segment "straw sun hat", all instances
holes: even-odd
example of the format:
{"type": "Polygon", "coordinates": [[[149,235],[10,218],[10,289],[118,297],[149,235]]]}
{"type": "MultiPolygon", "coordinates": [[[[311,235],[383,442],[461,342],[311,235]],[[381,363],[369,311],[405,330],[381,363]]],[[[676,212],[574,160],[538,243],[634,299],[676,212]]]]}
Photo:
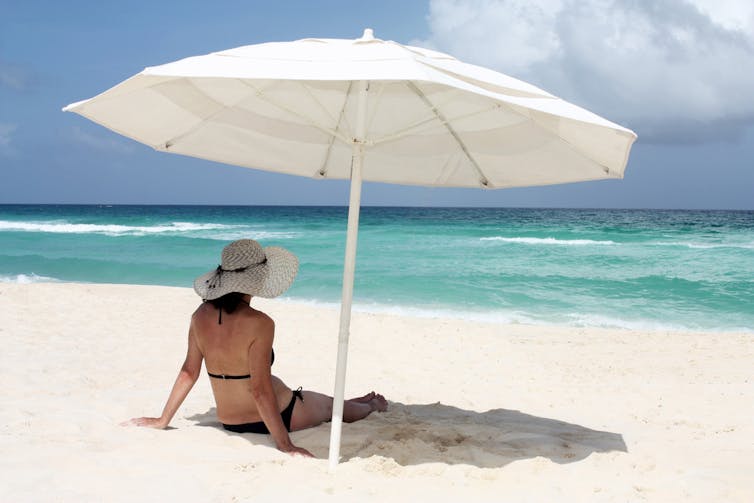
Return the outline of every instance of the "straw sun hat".
{"type": "Polygon", "coordinates": [[[217,268],[198,277],[194,282],[194,290],[203,300],[212,300],[232,292],[238,292],[255,296],[270,298],[278,296],[290,287],[298,271],[298,259],[292,252],[280,247],[263,247],[257,242],[250,239],[241,239],[228,244],[222,251],[222,262],[217,268]]]}

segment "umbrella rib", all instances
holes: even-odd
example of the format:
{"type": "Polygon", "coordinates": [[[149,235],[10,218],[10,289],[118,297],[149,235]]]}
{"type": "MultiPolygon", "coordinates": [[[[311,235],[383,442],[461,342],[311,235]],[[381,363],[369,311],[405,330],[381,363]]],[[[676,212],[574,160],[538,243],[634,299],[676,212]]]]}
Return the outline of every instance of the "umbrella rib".
{"type": "Polygon", "coordinates": [[[395,140],[404,136],[411,131],[417,132],[421,131],[421,126],[435,122],[438,118],[433,115],[418,121],[389,135],[387,135],[368,141],[369,145],[375,145],[395,140]]]}
{"type": "MultiPolygon", "coordinates": [[[[368,142],[369,145],[375,145],[396,140],[404,136],[407,132],[411,131],[415,133],[420,132],[425,128],[421,128],[421,126],[428,124],[437,120],[439,118],[435,115],[431,116],[416,122],[392,134],[383,136],[368,142]]],[[[473,116],[491,111],[501,107],[496,104],[494,106],[480,110],[452,117],[449,121],[454,121],[466,119],[473,116]]]]}
{"type": "MultiPolygon", "coordinates": [[[[379,109],[379,104],[385,89],[386,85],[383,81],[376,96],[372,99],[370,99],[374,104],[373,108],[371,113],[366,121],[366,131],[370,131],[372,123],[379,109]]],[[[367,82],[367,89],[368,91],[371,83],[367,82]]]]}
{"type": "MultiPolygon", "coordinates": [[[[306,84],[305,82],[297,82],[299,85],[319,108],[326,115],[334,122],[336,118],[331,115],[329,110],[322,104],[312,92],[310,88],[306,84]]],[[[350,81],[349,83],[349,93],[350,91],[350,81]]],[[[338,129],[336,126],[336,130],[338,129]]]]}
{"type": "Polygon", "coordinates": [[[325,133],[334,137],[340,140],[347,145],[351,145],[352,141],[337,131],[327,127],[323,126],[311,118],[296,111],[272,99],[263,93],[263,91],[254,86],[246,80],[241,81],[247,86],[254,90],[258,98],[282,110],[287,112],[296,117],[302,119],[310,125],[320,130],[325,133]]]}
{"type": "MultiPolygon", "coordinates": [[[[326,175],[326,166],[329,160],[335,138],[335,136],[331,135],[327,150],[321,166],[317,173],[318,176],[325,177],[326,175]]],[[[347,89],[343,103],[339,115],[335,128],[336,133],[340,129],[340,125],[345,116],[345,111],[346,107],[353,83],[353,81],[349,81],[348,89],[347,89]]]]}
{"type": "MultiPolygon", "coordinates": [[[[321,130],[330,136],[330,140],[328,148],[328,157],[333,142],[336,137],[349,146],[352,142],[341,134],[337,132],[337,127],[334,131],[319,124],[315,121],[307,117],[277,103],[270,99],[257,88],[244,80],[239,80],[245,85],[253,90],[257,96],[265,101],[306,121],[311,125],[321,130]]],[[[189,135],[201,127],[201,125],[231,107],[225,105],[203,119],[197,124],[182,133],[171,138],[156,148],[161,149],[168,150],[183,138],[189,135]]],[[[314,96],[309,93],[313,100],[324,110],[327,115],[329,114],[314,96]]],[[[341,118],[344,112],[341,111],[341,118]]],[[[237,102],[241,102],[245,97],[237,102]]],[[[349,93],[350,91],[350,83],[349,85],[349,93]]]]}
{"type": "Polygon", "coordinates": [[[479,182],[482,187],[491,188],[489,181],[485,174],[484,174],[476,161],[472,156],[459,136],[444,116],[418,87],[412,81],[408,81],[407,86],[415,93],[419,96],[419,97],[441,122],[456,141],[458,145],[477,172],[480,178],[479,182]]]}
{"type": "MultiPolygon", "coordinates": [[[[408,126],[401,129],[396,132],[365,142],[371,146],[395,140],[400,138],[410,131],[417,132],[422,131],[421,126],[437,120],[436,115],[432,114],[426,118],[419,120],[408,126]]],[[[491,108],[458,116],[452,118],[453,121],[466,118],[471,116],[491,110],[491,108]]],[[[452,100],[452,92],[450,97],[447,97],[445,101],[438,102],[437,107],[439,107],[443,104],[452,100]]],[[[384,85],[382,85],[378,98],[381,96],[384,89],[384,85]]],[[[378,107],[375,107],[372,117],[375,115],[378,107]]]]}
{"type": "MultiPolygon", "coordinates": [[[[205,117],[201,117],[200,121],[192,127],[173,137],[153,147],[157,150],[162,150],[167,151],[185,137],[198,130],[201,126],[220,114],[225,111],[232,108],[232,107],[223,104],[221,107],[205,117]]],[[[212,99],[205,93],[198,88],[196,86],[190,79],[186,78],[185,81],[195,90],[208,99],[212,99]]],[[[240,103],[245,97],[236,102],[234,105],[240,103]]],[[[214,99],[213,102],[217,103],[214,99]]]]}

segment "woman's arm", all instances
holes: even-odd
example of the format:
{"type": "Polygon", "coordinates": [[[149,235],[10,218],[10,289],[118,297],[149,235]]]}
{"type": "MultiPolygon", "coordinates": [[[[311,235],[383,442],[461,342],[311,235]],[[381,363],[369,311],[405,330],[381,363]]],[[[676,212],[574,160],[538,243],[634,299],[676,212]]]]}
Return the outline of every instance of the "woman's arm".
{"type": "Polygon", "coordinates": [[[284,452],[312,457],[314,456],[307,450],[294,445],[282,420],[276,397],[273,389],[271,376],[270,357],[274,335],[274,321],[266,316],[256,331],[257,335],[249,348],[249,361],[251,378],[251,389],[258,411],[275,442],[278,449],[284,452]]]}
{"type": "Polygon", "coordinates": [[[134,418],[122,424],[133,425],[150,427],[162,429],[166,428],[176,412],[188,394],[199,377],[203,356],[196,342],[193,332],[193,322],[189,329],[187,354],[185,360],[177,377],[161,415],[159,418],[148,417],[134,418]]]}

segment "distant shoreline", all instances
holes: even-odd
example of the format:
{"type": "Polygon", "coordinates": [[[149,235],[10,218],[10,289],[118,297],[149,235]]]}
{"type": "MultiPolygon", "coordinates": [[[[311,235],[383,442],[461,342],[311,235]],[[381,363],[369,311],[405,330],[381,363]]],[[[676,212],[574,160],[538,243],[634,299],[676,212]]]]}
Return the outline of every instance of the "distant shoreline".
{"type": "MultiPolygon", "coordinates": [[[[637,323],[632,326],[588,325],[573,325],[532,321],[528,322],[510,321],[493,313],[477,312],[432,311],[413,308],[360,302],[354,298],[352,312],[370,316],[390,317],[432,322],[470,323],[479,325],[521,327],[532,330],[552,330],[561,331],[598,330],[622,332],[636,332],[696,335],[754,335],[754,330],[740,329],[694,329],[681,327],[654,325],[650,323],[637,323]]],[[[107,283],[68,281],[60,281],[49,278],[27,281],[6,281],[0,276],[0,291],[3,285],[36,286],[45,287],[64,288],[68,285],[74,288],[86,287],[124,289],[162,289],[194,293],[190,286],[155,284],[107,283]]],[[[323,309],[338,314],[341,301],[325,301],[285,296],[273,300],[277,304],[298,309],[323,309]]],[[[269,299],[256,299],[257,302],[268,303],[269,299]]],[[[197,296],[197,305],[202,301],[197,296]]]]}

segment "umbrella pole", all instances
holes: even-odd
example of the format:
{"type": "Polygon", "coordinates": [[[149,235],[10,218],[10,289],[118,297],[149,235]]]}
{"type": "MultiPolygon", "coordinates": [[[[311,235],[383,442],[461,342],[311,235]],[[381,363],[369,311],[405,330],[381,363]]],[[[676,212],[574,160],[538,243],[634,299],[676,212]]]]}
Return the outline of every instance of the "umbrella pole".
{"type": "Polygon", "coordinates": [[[353,290],[362,182],[362,166],[364,153],[363,140],[365,133],[367,91],[367,81],[360,81],[358,101],[356,135],[353,141],[352,152],[352,166],[346,244],[344,266],[336,374],[332,416],[329,455],[329,472],[334,472],[339,460],[344,403],[345,381],[353,290]]]}

